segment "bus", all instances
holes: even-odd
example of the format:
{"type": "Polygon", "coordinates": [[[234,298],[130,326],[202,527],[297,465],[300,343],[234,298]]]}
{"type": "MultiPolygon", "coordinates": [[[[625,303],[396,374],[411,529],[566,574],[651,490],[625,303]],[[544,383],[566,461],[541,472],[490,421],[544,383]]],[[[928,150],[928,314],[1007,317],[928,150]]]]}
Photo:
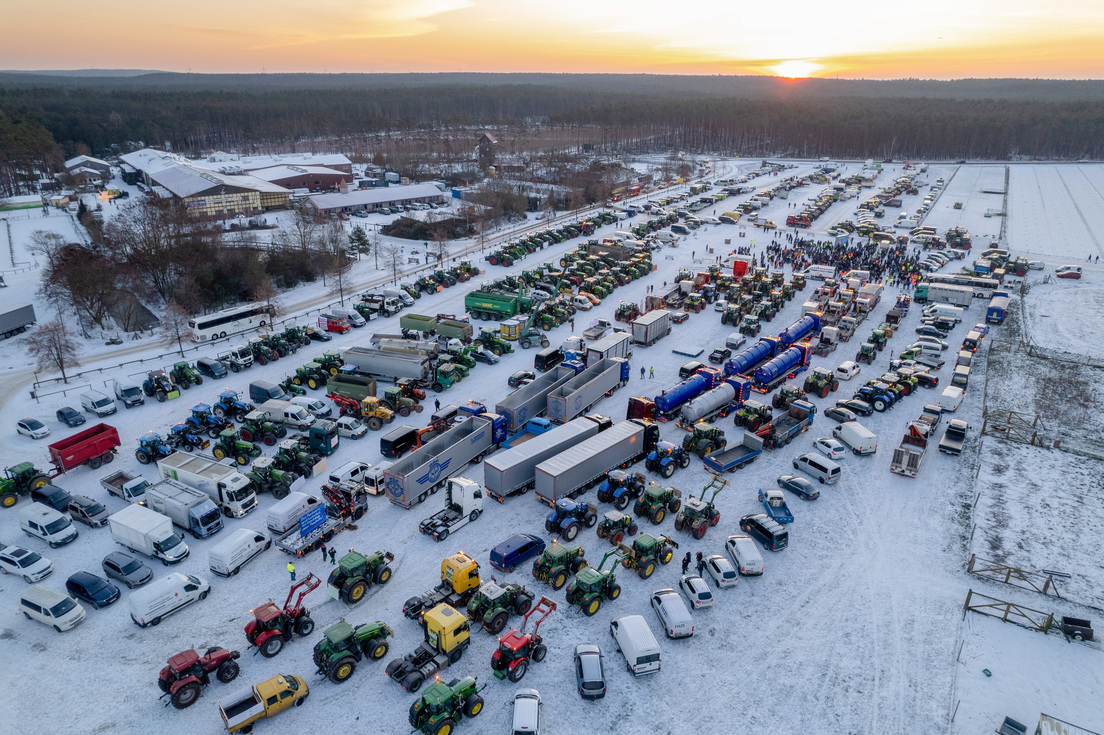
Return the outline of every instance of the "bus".
{"type": "Polygon", "coordinates": [[[249,304],[243,306],[231,308],[207,315],[195,317],[189,320],[193,340],[200,342],[226,337],[227,335],[258,327],[263,327],[271,321],[267,305],[261,304],[249,304]]]}
{"type": "Polygon", "coordinates": [[[972,288],[975,298],[991,298],[994,291],[999,288],[1000,284],[997,280],[965,275],[931,273],[924,275],[923,281],[934,284],[964,286],[972,288]]]}

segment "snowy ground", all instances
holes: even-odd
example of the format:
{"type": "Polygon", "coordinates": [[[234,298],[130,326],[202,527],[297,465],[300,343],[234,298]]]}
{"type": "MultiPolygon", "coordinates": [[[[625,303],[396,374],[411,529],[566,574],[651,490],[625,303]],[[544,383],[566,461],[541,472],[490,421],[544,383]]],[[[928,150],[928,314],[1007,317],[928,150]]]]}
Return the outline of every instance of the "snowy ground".
{"type": "MultiPolygon", "coordinates": [[[[767,574],[716,593],[716,607],[695,613],[696,636],[686,641],[661,641],[664,671],[655,677],[634,681],[626,672],[607,632],[610,618],[638,612],[659,632],[647,598],[657,588],[677,585],[677,565],[661,569],[647,582],[621,571],[623,595],[590,619],[565,604],[563,594],[532,580],[525,566],[507,577],[562,605],[541,628],[552,649],[545,662],[532,667],[521,686],[540,689],[550,732],[682,733],[721,718],[773,733],[902,733],[929,726],[964,734],[990,731],[1005,713],[1030,724],[1042,711],[1100,731],[1101,651],[978,617],[962,622],[962,604],[971,586],[999,598],[1004,586],[982,584],[964,572],[969,553],[992,537],[1000,457],[988,438],[978,459],[985,366],[978,365],[959,415],[973,427],[965,454],[956,458],[930,451],[915,481],[889,473],[888,463],[905,427],[938,392],[922,390],[892,410],[861,421],[880,437],[877,455],[844,458],[842,480],[813,503],[790,502],[796,517],[788,550],[766,556],[767,574]],[[600,644],[606,654],[609,695],[601,702],[583,703],[575,693],[570,651],[584,640],[600,644]],[[971,505],[984,482],[983,501],[972,515],[971,505]]],[[[383,664],[364,662],[352,682],[339,687],[316,676],[309,658],[314,641],[294,641],[274,661],[251,655],[242,631],[255,604],[287,595],[286,556],[268,550],[230,581],[210,575],[205,552],[217,538],[188,541],[193,555],[178,569],[212,581],[212,596],[153,628],[139,629],[129,620],[125,600],[103,611],[91,610],[82,626],[62,636],[16,615],[16,598],[24,582],[0,576],[0,638],[8,655],[24,672],[49,671],[49,675],[14,678],[8,713],[12,733],[39,732],[42,701],[61,701],[77,687],[96,686],[79,709],[54,712],[53,729],[127,733],[219,729],[216,701],[234,688],[213,683],[193,708],[180,713],[159,703],[155,677],[167,657],[185,648],[218,645],[243,651],[240,684],[287,672],[304,675],[313,690],[307,706],[258,727],[268,733],[347,727],[357,717],[360,732],[403,733],[411,697],[383,675],[383,664]]],[[[316,591],[306,601],[321,628],[343,617],[354,623],[383,619],[396,630],[391,656],[414,649],[420,631],[400,614],[403,600],[437,583],[441,557],[462,549],[486,565],[489,548],[518,531],[543,534],[544,509],[530,494],[490,508],[476,524],[439,544],[417,533],[416,521],[441,507],[439,495],[409,512],[376,497],[358,529],[337,537],[339,548],[386,549],[396,553],[395,578],[353,609],[316,591]]],[[[1070,465],[1049,465],[1015,448],[1006,450],[1035,484],[1002,495],[1009,532],[999,545],[1017,563],[1063,566],[1042,549],[1067,519],[1060,508],[1027,503],[1020,493],[1043,494],[1070,465]],[[1014,546],[1016,529],[1031,542],[1023,549],[1014,546]]],[[[677,368],[688,359],[672,349],[709,351],[731,331],[709,307],[653,347],[636,349],[631,383],[594,410],[620,420],[632,395],[653,396],[677,381],[677,368]],[[640,366],[656,368],[654,381],[636,378],[640,366]]],[[[674,531],[669,520],[656,531],[673,535],[683,552],[719,553],[740,516],[761,510],[754,494],[791,470],[790,460],[835,425],[821,415],[797,443],[726,477],[731,485],[717,497],[722,522],[700,542],[674,531]]],[[[575,324],[578,333],[596,317],[612,318],[618,300],[643,301],[646,286],[671,282],[679,266],[703,266],[729,249],[754,242],[759,253],[771,234],[722,226],[705,228],[654,256],[658,271],[617,291],[575,324]]],[[[1003,178],[1003,168],[934,166],[925,178],[951,180],[928,221],[942,229],[977,211],[976,240],[1000,222],[982,215],[992,197],[977,190],[1003,178]]],[[[77,542],[53,551],[19,533],[15,511],[0,515],[0,539],[34,548],[53,560],[57,571],[44,583],[58,590],[77,569],[97,570],[102,556],[115,548],[106,529],[83,530],[77,542]]],[[[121,411],[109,420],[125,439],[114,469],[137,471],[133,438],[151,429],[161,431],[224,386],[207,383],[171,403],[121,411]]],[[[459,725],[472,733],[507,730],[513,685],[493,679],[488,664],[495,639],[477,631],[472,647],[448,675],[479,675],[488,707],[478,721],[459,725]]],[[[440,396],[443,403],[477,399],[491,406],[507,392],[506,376],[531,364],[531,353],[522,351],[494,366],[478,365],[469,378],[440,396]]],[[[4,407],[5,427],[24,414],[43,417],[57,438],[71,432],[51,419],[56,408],[77,398],[52,397],[38,404],[21,391],[4,407]]],[[[288,359],[233,376],[222,384],[244,391],[251,380],[278,378],[324,348],[315,345],[288,359]]],[[[9,430],[0,450],[3,466],[28,459],[45,466],[46,447],[9,430]]],[[[117,511],[121,504],[99,489],[99,473],[82,468],[57,481],[70,492],[88,494],[117,511]]],[[[330,462],[379,460],[377,435],[344,444],[330,462]]],[[[415,312],[460,312],[463,286],[418,301],[415,312]]],[[[1085,548],[1069,561],[1083,570],[1099,558],[1099,531],[1062,537],[1085,548]]],[[[861,376],[877,377],[919,322],[914,308],[903,331],[861,376]]],[[[695,494],[709,478],[696,459],[669,483],[695,494]]],[[[371,331],[394,332],[394,317],[336,339],[325,348],[363,344],[371,331]]],[[[540,252],[511,268],[490,267],[488,277],[515,272],[577,246],[571,241],[540,252]]],[[[774,334],[800,316],[801,293],[764,331],[774,334]]],[[[834,204],[813,234],[852,212],[860,199],[834,204]]],[[[271,497],[262,495],[260,511],[228,526],[262,529],[271,497]]],[[[954,345],[985,312],[980,298],[949,340],[954,345]]],[[[857,338],[814,364],[832,367],[855,355],[857,338]]],[[[594,562],[610,547],[587,531],[578,539],[594,562]]],[[[299,563],[300,574],[328,575],[329,565],[314,556],[299,563]]],[[[1015,591],[1008,597],[1037,608],[1049,601],[1033,593],[1015,591]]],[[[19,366],[17,344],[0,345],[3,365],[19,366]]],[[[773,202],[763,216],[784,222],[788,202],[773,202]]],[[[891,289],[864,328],[877,323],[896,295],[891,289]]],[[[681,430],[665,423],[663,437],[680,442],[681,430]]],[[[820,187],[796,190],[789,201],[802,201],[820,187]]],[[[852,392],[845,383],[820,408],[852,392]]],[[[1061,321],[1076,325],[1078,311],[1062,310],[1061,321]]],[[[472,465],[463,475],[481,481],[482,466],[472,465]]],[[[571,333],[565,325],[551,333],[554,344],[571,333]]],[[[311,294],[296,291],[286,302],[309,301],[311,294]]],[[[877,183],[885,186],[896,175],[890,166],[877,183]]],[[[728,420],[719,421],[731,439],[738,434],[728,420]]],[[[756,189],[771,185],[772,176],[754,180],[756,189]]],[[[923,194],[903,205],[914,211],[923,194]]],[[[1048,458],[1069,455],[1031,449],[1048,458]]],[[[410,422],[424,426],[428,412],[410,422]]]]}

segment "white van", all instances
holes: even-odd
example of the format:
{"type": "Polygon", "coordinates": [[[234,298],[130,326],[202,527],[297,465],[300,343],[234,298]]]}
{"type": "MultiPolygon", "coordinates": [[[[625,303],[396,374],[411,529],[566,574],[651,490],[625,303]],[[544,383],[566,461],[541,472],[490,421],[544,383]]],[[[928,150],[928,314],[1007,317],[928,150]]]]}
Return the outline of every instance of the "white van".
{"type": "Polygon", "coordinates": [[[345,319],[354,327],[362,327],[368,323],[363,316],[356,310],[340,308],[333,308],[329,312],[345,319]]]}
{"type": "Polygon", "coordinates": [[[664,230],[654,233],[654,237],[661,242],[666,243],[672,243],[678,240],[676,235],[671,232],[664,230]]]}
{"type": "Polygon", "coordinates": [[[86,613],[83,607],[70,597],[43,585],[31,584],[21,594],[18,607],[25,617],[52,627],[59,632],[70,630],[85,619],[86,613]]]}
{"type": "Polygon", "coordinates": [[[380,462],[374,465],[356,461],[350,461],[333,470],[329,476],[330,483],[352,482],[363,484],[369,494],[378,495],[383,493],[383,475],[385,470],[391,466],[391,462],[380,462]]]}
{"type": "Polygon", "coordinates": [[[732,332],[726,338],[726,348],[733,350],[739,350],[747,343],[747,336],[737,332],[732,332]]]}
{"type": "Polygon", "coordinates": [[[837,425],[833,431],[833,436],[851,449],[856,455],[865,455],[874,454],[877,449],[877,438],[875,434],[855,420],[843,424],[837,425]]]}
{"type": "Polygon", "coordinates": [[[804,272],[804,276],[808,279],[824,280],[836,277],[836,271],[835,267],[826,265],[810,265],[804,272]]]}
{"type": "Polygon", "coordinates": [[[636,676],[658,673],[661,668],[661,652],[658,642],[643,617],[639,615],[630,615],[613,619],[610,624],[610,631],[618,651],[624,655],[630,673],[636,676]]]}
{"type": "Polygon", "coordinates": [[[945,388],[942,393],[940,398],[937,402],[943,413],[956,412],[963,398],[965,392],[963,388],[953,385],[945,388]]]}
{"type": "Polygon", "coordinates": [[[220,576],[227,577],[237,574],[243,566],[257,555],[271,546],[271,540],[265,534],[245,528],[240,528],[233,531],[209,550],[208,565],[211,571],[220,576]]]}
{"type": "Polygon", "coordinates": [[[332,414],[332,403],[327,403],[316,397],[301,396],[291,397],[291,403],[305,407],[315,418],[330,418],[332,414]]]}
{"type": "Polygon", "coordinates": [[[267,528],[277,535],[284,534],[297,527],[299,518],[309,510],[322,503],[321,499],[315,496],[298,492],[292,492],[288,496],[274,504],[269,510],[267,518],[267,528]]]}
{"type": "Polygon", "coordinates": [[[806,473],[815,478],[822,484],[834,484],[840,479],[841,467],[833,461],[817,453],[805,453],[794,459],[793,464],[794,469],[806,473]]]}
{"type": "Polygon", "coordinates": [[[128,600],[132,620],[141,627],[156,626],[166,617],[195,602],[206,598],[210,590],[210,585],[196,576],[175,572],[130,593],[128,600]]]}
{"type": "Polygon", "coordinates": [[[923,309],[924,316],[951,320],[957,323],[962,321],[964,309],[947,304],[938,303],[936,304],[930,304],[923,309]]]}
{"type": "Polygon", "coordinates": [[[754,540],[747,535],[732,535],[726,540],[725,547],[739,573],[744,576],[755,576],[763,574],[765,567],[764,561],[754,540]]]}
{"type": "Polygon", "coordinates": [[[21,529],[30,536],[47,542],[53,548],[64,545],[76,539],[79,534],[69,517],[41,503],[36,502],[20,509],[18,516],[21,529]]]}
{"type": "Polygon", "coordinates": [[[114,400],[108,396],[93,389],[81,394],[80,399],[83,410],[94,414],[98,417],[104,417],[116,413],[117,407],[114,400]]]}

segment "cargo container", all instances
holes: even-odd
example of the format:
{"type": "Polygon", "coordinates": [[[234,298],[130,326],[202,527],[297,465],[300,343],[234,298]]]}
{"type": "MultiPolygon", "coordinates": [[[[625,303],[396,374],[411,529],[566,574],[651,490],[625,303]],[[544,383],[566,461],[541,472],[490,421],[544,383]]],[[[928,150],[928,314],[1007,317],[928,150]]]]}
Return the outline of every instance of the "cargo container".
{"type": "Polygon", "coordinates": [[[637,345],[649,346],[671,333],[670,312],[662,308],[648,312],[632,322],[633,339],[637,345]]]}
{"type": "Polygon", "coordinates": [[[495,412],[506,419],[507,431],[511,433],[516,432],[530,419],[542,416],[547,412],[548,404],[547,397],[554,390],[560,387],[577,374],[571,366],[561,364],[537,376],[533,381],[509,394],[496,404],[495,412]]]}
{"type": "Polygon", "coordinates": [[[602,398],[628,383],[630,366],[628,360],[613,358],[596,362],[547,395],[547,415],[555,423],[565,423],[587,412],[602,398]]]}
{"type": "Polygon", "coordinates": [[[36,317],[33,306],[29,304],[12,306],[0,313],[0,336],[5,339],[25,332],[27,327],[36,323],[36,317]]]}
{"type": "Polygon", "coordinates": [[[189,554],[188,546],[173,530],[173,521],[166,516],[139,505],[131,505],[110,515],[108,520],[110,532],[114,540],[125,548],[152,558],[157,558],[167,565],[182,562],[189,554]]]}
{"type": "Polygon", "coordinates": [[[597,414],[579,418],[540,434],[535,435],[526,441],[494,455],[484,462],[484,483],[489,496],[501,503],[505,497],[519,493],[524,494],[535,485],[535,468],[539,464],[594,436],[613,425],[609,418],[597,414]]]}
{"type": "Polygon", "coordinates": [[[616,424],[591,439],[569,449],[537,465],[535,469],[535,486],[537,498],[548,505],[554,505],[557,500],[566,497],[576,497],[601,481],[609,470],[630,465],[647,456],[654,448],[659,438],[659,426],[646,421],[634,419],[616,424]]]}
{"type": "Polygon", "coordinates": [[[341,356],[345,363],[354,367],[357,373],[364,376],[394,382],[401,378],[429,381],[432,375],[432,371],[429,358],[422,356],[383,351],[371,348],[354,347],[345,351],[341,356]]]}
{"type": "Polygon", "coordinates": [[[616,357],[623,358],[627,360],[632,358],[634,341],[627,332],[614,332],[590,344],[586,353],[586,362],[588,366],[599,360],[616,357]]]}
{"type": "Polygon", "coordinates": [[[223,526],[222,515],[214,503],[206,493],[186,486],[173,480],[163,480],[147,488],[145,493],[147,507],[167,517],[176,525],[191,533],[195,539],[205,538],[221,530],[223,526]]]}

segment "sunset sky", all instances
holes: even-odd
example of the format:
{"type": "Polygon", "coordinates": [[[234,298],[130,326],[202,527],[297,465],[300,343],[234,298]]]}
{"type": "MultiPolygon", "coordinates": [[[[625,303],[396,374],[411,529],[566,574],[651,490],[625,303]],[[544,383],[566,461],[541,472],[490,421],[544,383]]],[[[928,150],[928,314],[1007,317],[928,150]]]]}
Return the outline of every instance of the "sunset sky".
{"type": "Polygon", "coordinates": [[[132,68],[203,72],[407,72],[411,71],[628,72],[691,74],[768,74],[882,78],[1040,77],[1104,78],[1104,0],[927,0],[916,2],[794,0],[757,3],[707,0],[695,2],[571,0],[537,3],[525,0],[273,0],[262,2],[195,0],[175,3],[121,0],[101,4],[58,0],[48,3],[9,4],[0,27],[0,69],[132,68]]]}

